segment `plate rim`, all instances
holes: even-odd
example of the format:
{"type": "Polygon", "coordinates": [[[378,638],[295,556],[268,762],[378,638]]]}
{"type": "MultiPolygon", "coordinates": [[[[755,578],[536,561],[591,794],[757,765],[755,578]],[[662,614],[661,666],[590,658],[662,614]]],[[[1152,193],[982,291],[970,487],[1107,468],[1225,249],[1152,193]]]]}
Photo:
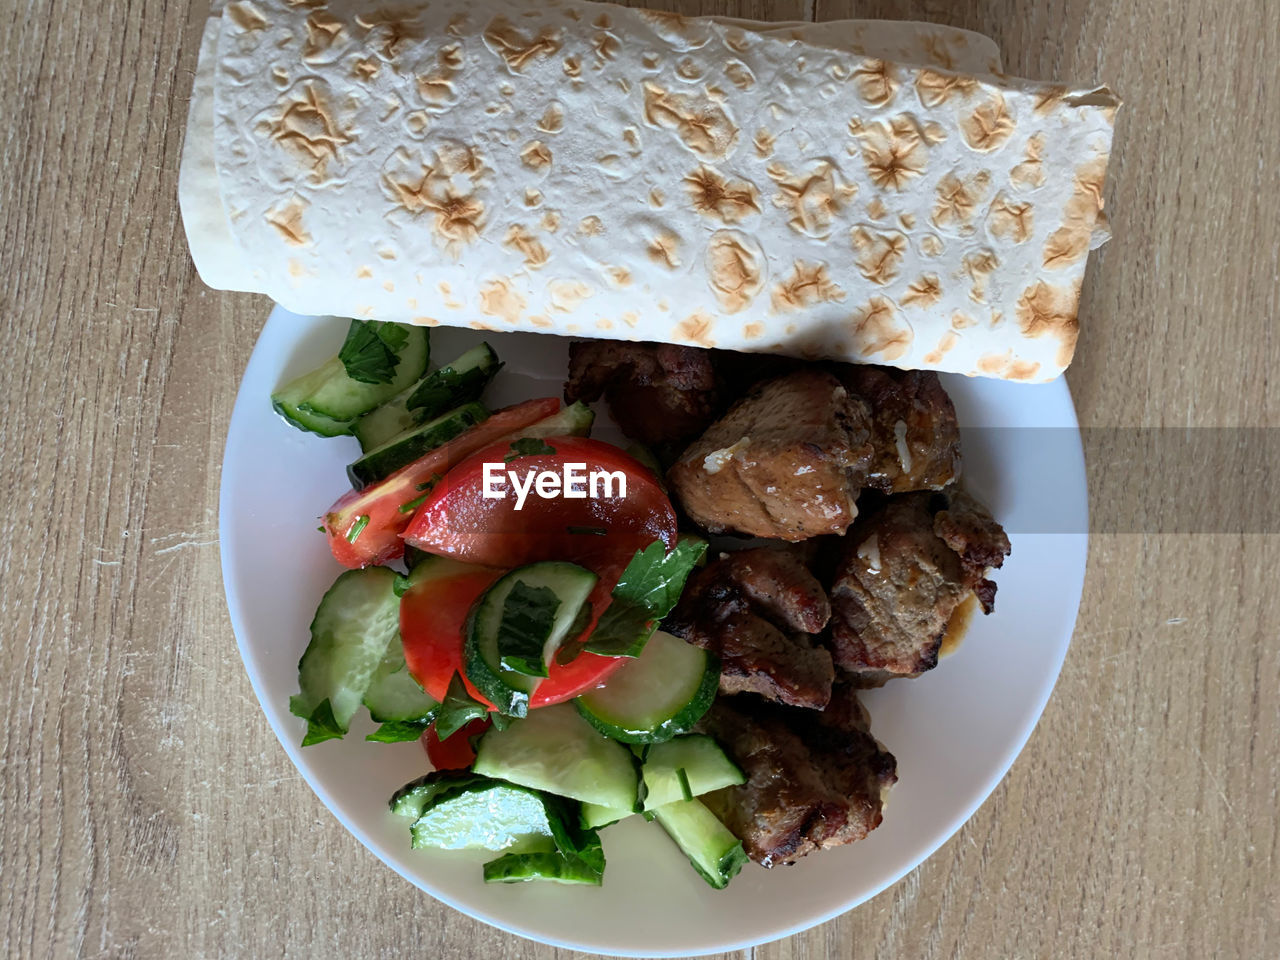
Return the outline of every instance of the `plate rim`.
{"type": "Polygon", "coordinates": [[[621,957],[692,957],[743,950],[785,939],[828,922],[864,904],[896,884],[940,850],[974,816],[1008,774],[1037,727],[1057,683],[1078,622],[1088,559],[1088,482],[1077,410],[1065,375],[1050,383],[1065,391],[1073,439],[1069,453],[1082,478],[1083,534],[1060,534],[1078,558],[1070,567],[1078,572],[1064,593],[1073,611],[1069,631],[1034,700],[1035,710],[1013,739],[1008,750],[965,807],[944,826],[918,856],[860,897],[769,934],[690,950],[614,948],[602,949],[600,945],[551,936],[523,929],[486,910],[465,905],[382,855],[375,840],[341,812],[341,805],[312,773],[290,734],[269,707],[263,679],[252,665],[244,612],[233,574],[231,542],[239,542],[228,520],[232,495],[228,481],[231,444],[241,412],[260,399],[248,397],[248,387],[258,366],[266,364],[266,355],[258,352],[270,326],[294,315],[275,303],[258,334],[238,386],[226,430],[219,472],[218,522],[220,563],[224,597],[241,661],[264,717],[294,767],[336,820],[377,859],[422,892],[466,916],[525,939],[563,949],[621,957]]]}

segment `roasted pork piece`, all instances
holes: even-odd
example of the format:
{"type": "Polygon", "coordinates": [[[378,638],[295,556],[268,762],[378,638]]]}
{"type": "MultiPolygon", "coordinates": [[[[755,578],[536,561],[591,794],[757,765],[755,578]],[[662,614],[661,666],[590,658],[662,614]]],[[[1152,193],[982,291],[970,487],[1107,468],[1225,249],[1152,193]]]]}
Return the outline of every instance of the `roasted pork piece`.
{"type": "Polygon", "coordinates": [[[868,410],[832,374],[816,369],[803,369],[756,385],[682,454],[667,476],[688,517],[712,533],[733,532],[794,542],[822,534],[843,534],[857,514],[855,500],[872,460],[868,410]]]}
{"type": "Polygon", "coordinates": [[[721,387],[708,350],[676,345],[595,340],[571,343],[569,350],[569,372],[564,391],[566,402],[597,400],[603,395],[618,426],[628,436],[654,449],[657,454],[674,456],[713,421],[720,408],[721,387]]]}
{"type": "Polygon", "coordinates": [[[961,466],[959,434],[954,406],[935,373],[928,371],[906,371],[874,366],[842,364],[838,368],[838,376],[851,393],[866,401],[871,413],[870,428],[875,455],[864,485],[887,493],[940,489],[958,478],[961,466]]]}
{"type": "Polygon", "coordinates": [[[752,696],[720,697],[700,726],[718,740],[747,777],[746,782],[702,797],[743,844],[749,858],[766,867],[792,863],[811,852],[860,840],[881,823],[884,792],[896,781],[896,760],[870,735],[868,717],[850,686],[839,682],[825,711],[802,710],[764,702],[752,696]]]}
{"type": "Polygon", "coordinates": [[[987,614],[993,607],[996,585],[984,577],[988,568],[1001,566],[1011,547],[1002,528],[979,502],[954,486],[938,493],[918,492],[891,497],[880,508],[859,517],[842,544],[831,592],[832,616],[829,638],[837,665],[853,674],[861,685],[874,685],[896,676],[915,676],[936,666],[940,646],[952,614],[964,599],[975,593],[987,614]]]}
{"type": "Polygon", "coordinates": [[[794,706],[823,709],[830,697],[834,673],[831,654],[813,637],[824,629],[831,614],[826,592],[793,551],[780,548],[757,548],[723,555],[692,575],[677,607],[663,622],[664,629],[714,653],[721,659],[721,693],[750,692],[794,706]]]}

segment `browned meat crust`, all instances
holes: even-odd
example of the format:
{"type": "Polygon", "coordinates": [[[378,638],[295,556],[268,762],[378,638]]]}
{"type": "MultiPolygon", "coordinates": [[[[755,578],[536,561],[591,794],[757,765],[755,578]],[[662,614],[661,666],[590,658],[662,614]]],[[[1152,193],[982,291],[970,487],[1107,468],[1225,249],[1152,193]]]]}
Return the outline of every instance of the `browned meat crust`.
{"type": "Polygon", "coordinates": [[[837,665],[855,674],[863,685],[882,682],[892,676],[914,676],[935,666],[949,619],[963,599],[975,592],[988,614],[994,602],[995,584],[983,577],[988,567],[999,567],[1011,548],[1002,528],[976,500],[957,488],[937,493],[913,493],[892,497],[880,509],[860,517],[842,546],[831,592],[832,614],[830,640],[837,665]]]}
{"type": "Polygon", "coordinates": [[[834,675],[831,654],[813,638],[829,621],[830,607],[825,591],[805,566],[788,549],[758,548],[722,556],[692,576],[678,605],[663,622],[664,629],[720,656],[722,673],[720,689],[725,693],[751,692],[795,706],[822,709],[828,702],[834,675]]]}
{"type": "Polygon", "coordinates": [[[881,823],[884,792],[896,781],[896,760],[870,735],[867,716],[849,685],[837,684],[827,711],[796,710],[745,697],[720,698],[702,722],[703,729],[717,739],[747,776],[747,782],[703,797],[731,831],[741,840],[750,859],[767,867],[792,863],[811,852],[860,840],[881,823]]]}
{"type": "Polygon", "coordinates": [[[720,385],[709,350],[676,345],[595,340],[570,344],[569,373],[564,389],[565,400],[591,402],[604,396],[615,421],[626,435],[656,450],[673,455],[711,423],[719,409],[720,385]]]}
{"type": "Polygon", "coordinates": [[[940,489],[958,478],[961,468],[959,433],[954,406],[935,373],[928,371],[903,371],[874,366],[840,365],[838,374],[851,393],[866,400],[871,412],[871,436],[875,454],[865,485],[887,493],[898,493],[927,489],[940,489]]]}
{"type": "Polygon", "coordinates": [[[685,451],[667,475],[688,517],[714,534],[728,531],[794,542],[822,534],[843,534],[858,512],[854,503],[872,454],[867,411],[832,374],[816,369],[802,369],[757,385],[685,451]]]}

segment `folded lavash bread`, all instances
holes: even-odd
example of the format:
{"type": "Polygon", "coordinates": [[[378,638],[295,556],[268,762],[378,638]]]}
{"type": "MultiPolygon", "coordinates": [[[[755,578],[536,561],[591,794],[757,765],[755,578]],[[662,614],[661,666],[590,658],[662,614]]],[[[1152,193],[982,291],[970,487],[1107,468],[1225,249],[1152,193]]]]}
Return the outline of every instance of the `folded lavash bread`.
{"type": "Polygon", "coordinates": [[[1001,76],[994,44],[960,30],[873,22],[770,25],[688,18],[596,3],[437,0],[393,7],[307,0],[237,0],[205,32],[183,162],[181,192],[188,239],[201,276],[214,287],[263,292],[295,312],[688,344],[879,363],[1035,381],[1055,378],[1070,361],[1077,333],[1076,309],[1088,251],[1103,234],[1102,192],[1116,100],[1105,88],[1076,89],[1001,76]]]}

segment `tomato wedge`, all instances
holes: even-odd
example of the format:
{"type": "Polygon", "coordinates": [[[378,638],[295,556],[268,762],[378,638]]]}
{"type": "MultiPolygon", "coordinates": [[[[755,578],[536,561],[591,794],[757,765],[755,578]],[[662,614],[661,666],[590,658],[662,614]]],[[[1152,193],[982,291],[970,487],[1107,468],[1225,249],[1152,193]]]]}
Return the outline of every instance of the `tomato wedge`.
{"type": "Polygon", "coordinates": [[[423,496],[426,485],[472,453],[559,411],[559,398],[551,397],[531,400],[496,411],[486,420],[472,427],[458,437],[365,489],[348,493],[335,502],[323,519],[332,554],[344,567],[357,568],[386,562],[402,555],[404,543],[400,536],[412,518],[412,509],[401,510],[423,496]]]}
{"type": "Polygon", "coordinates": [[[434,768],[438,770],[449,770],[468,769],[476,759],[476,754],[470,743],[471,738],[485,731],[491,722],[487,719],[478,719],[469,722],[443,740],[438,737],[435,724],[431,724],[422,736],[421,741],[427,755],[434,768]]]}
{"type": "Polygon", "coordinates": [[[611,572],[610,588],[631,554],[659,539],[670,549],[677,539],[675,511],[651,470],[611,444],[582,437],[551,437],[541,442],[554,451],[521,455],[505,463],[512,453],[511,442],[503,441],[479,450],[456,465],[430,492],[402,536],[418,549],[472,563],[510,568],[544,560],[571,560],[595,570],[604,580],[611,572]],[[588,496],[543,498],[532,487],[521,504],[506,473],[513,472],[519,485],[544,473],[563,476],[570,465],[576,469],[575,475],[611,474],[612,486],[607,486],[603,477],[594,487],[585,479],[573,485],[588,496]],[[487,463],[491,473],[507,477],[502,498],[485,497],[487,463]],[[625,497],[619,477],[625,480],[625,497]]]}
{"type": "MultiPolygon", "coordinates": [[[[437,700],[443,700],[454,672],[462,675],[468,694],[479,702],[491,705],[464,676],[463,631],[468,613],[479,596],[506,571],[500,569],[476,567],[450,576],[427,579],[412,586],[401,599],[400,625],[407,668],[412,676],[437,700]]],[[[552,663],[548,676],[540,684],[529,702],[535,707],[564,701],[600,684],[626,660],[583,653],[567,664],[552,663]]],[[[604,601],[597,605],[600,611],[618,577],[616,572],[603,588],[604,601]]]]}

